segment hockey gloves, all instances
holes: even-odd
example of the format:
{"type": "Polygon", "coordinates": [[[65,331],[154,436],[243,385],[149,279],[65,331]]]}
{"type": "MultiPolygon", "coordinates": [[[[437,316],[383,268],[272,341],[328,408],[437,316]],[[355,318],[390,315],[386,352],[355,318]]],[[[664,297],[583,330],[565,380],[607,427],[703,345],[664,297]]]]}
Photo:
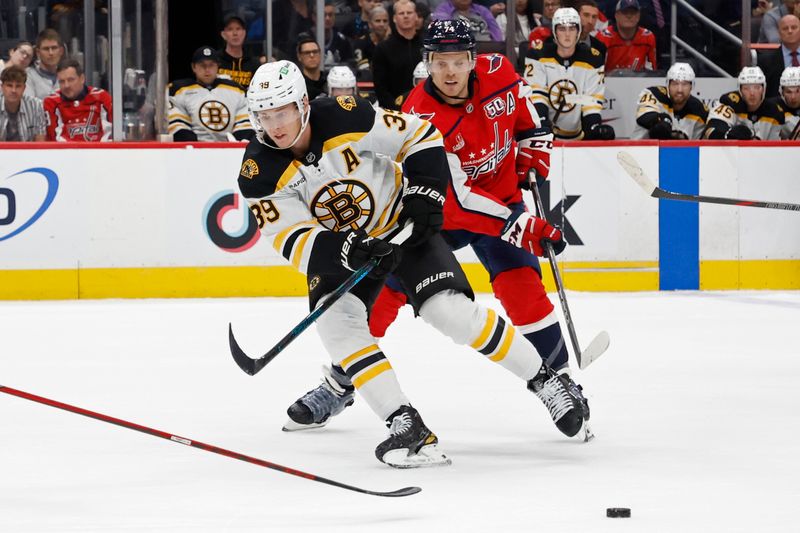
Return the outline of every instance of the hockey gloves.
{"type": "Polygon", "coordinates": [[[726,139],[741,140],[752,140],[754,137],[753,131],[747,126],[743,124],[739,124],[732,127],[726,132],[725,137],[726,139]]]}
{"type": "Polygon", "coordinates": [[[655,123],[650,127],[648,132],[651,139],[668,140],[672,138],[672,118],[667,114],[662,113],[658,115],[655,123]]]}
{"type": "Polygon", "coordinates": [[[341,257],[342,265],[349,270],[353,271],[357,270],[374,258],[378,258],[378,263],[368,274],[369,278],[378,279],[384,277],[396,269],[401,260],[401,253],[399,248],[381,239],[370,237],[363,229],[347,233],[341,249],[341,257]]]}
{"type": "Polygon", "coordinates": [[[445,198],[444,194],[431,187],[423,185],[413,185],[406,188],[403,194],[403,205],[398,219],[402,227],[408,219],[413,222],[413,228],[412,235],[405,241],[404,246],[409,247],[417,246],[441,230],[443,222],[443,208],[445,198]]]}
{"type": "Polygon", "coordinates": [[[597,123],[592,125],[589,129],[585,131],[584,138],[586,140],[615,140],[615,131],[610,125],[597,123]]]}
{"type": "Polygon", "coordinates": [[[558,228],[551,225],[545,220],[534,216],[526,212],[516,212],[510,217],[501,231],[501,239],[516,246],[530,251],[537,256],[545,257],[544,242],[550,242],[556,255],[562,252],[566,246],[562,233],[558,228]]]}
{"type": "Polygon", "coordinates": [[[538,178],[544,179],[548,177],[550,169],[550,157],[554,137],[552,133],[547,133],[532,137],[519,141],[518,146],[518,151],[516,159],[516,171],[520,185],[524,188],[527,183],[530,170],[534,169],[538,178]]]}

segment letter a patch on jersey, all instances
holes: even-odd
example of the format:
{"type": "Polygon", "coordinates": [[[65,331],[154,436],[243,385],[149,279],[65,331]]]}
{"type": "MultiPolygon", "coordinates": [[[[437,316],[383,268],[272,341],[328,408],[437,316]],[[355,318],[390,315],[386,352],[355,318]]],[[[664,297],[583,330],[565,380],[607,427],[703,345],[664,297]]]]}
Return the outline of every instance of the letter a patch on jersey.
{"type": "Polygon", "coordinates": [[[256,162],[252,159],[248,159],[243,162],[240,172],[240,175],[248,179],[251,179],[256,176],[259,172],[259,168],[256,162]]]}

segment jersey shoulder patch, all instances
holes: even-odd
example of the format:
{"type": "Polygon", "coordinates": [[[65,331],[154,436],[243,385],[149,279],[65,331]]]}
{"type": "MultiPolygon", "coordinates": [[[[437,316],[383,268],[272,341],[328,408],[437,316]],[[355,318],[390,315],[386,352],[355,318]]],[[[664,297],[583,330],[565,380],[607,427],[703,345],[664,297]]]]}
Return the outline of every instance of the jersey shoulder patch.
{"type": "Polygon", "coordinates": [[[174,81],[169,86],[169,96],[175,96],[181,91],[187,89],[196,87],[197,88],[202,88],[202,86],[198,84],[196,80],[187,78],[174,81]]]}
{"type": "Polygon", "coordinates": [[[660,103],[670,108],[672,107],[672,103],[669,97],[668,91],[665,86],[653,86],[646,88],[654,97],[660,103]]]}
{"type": "Polygon", "coordinates": [[[747,111],[744,109],[744,105],[740,95],[737,91],[733,91],[725,94],[719,99],[719,103],[730,107],[737,113],[747,111]]]}
{"type": "Polygon", "coordinates": [[[708,107],[698,98],[693,95],[690,95],[686,105],[687,114],[693,114],[699,116],[705,120],[707,119],[708,113],[708,107]]]}
{"type": "Polygon", "coordinates": [[[284,173],[292,167],[294,159],[288,150],[273,150],[254,138],[249,142],[243,157],[238,180],[240,191],[247,198],[259,198],[271,195],[275,192],[277,185],[284,173]]]}
{"type": "Polygon", "coordinates": [[[553,40],[548,40],[543,43],[542,46],[537,48],[535,47],[530,48],[527,53],[527,57],[538,60],[545,57],[555,57],[557,47],[553,40]]]}
{"type": "Polygon", "coordinates": [[[599,68],[604,65],[604,61],[599,51],[581,42],[577,44],[577,45],[572,58],[572,62],[581,62],[589,64],[594,68],[599,68]]]}
{"type": "Polygon", "coordinates": [[[357,96],[348,96],[333,98],[326,97],[314,99],[311,103],[311,114],[310,121],[314,138],[324,141],[348,133],[365,133],[370,131],[375,121],[375,110],[368,101],[357,96]]]}

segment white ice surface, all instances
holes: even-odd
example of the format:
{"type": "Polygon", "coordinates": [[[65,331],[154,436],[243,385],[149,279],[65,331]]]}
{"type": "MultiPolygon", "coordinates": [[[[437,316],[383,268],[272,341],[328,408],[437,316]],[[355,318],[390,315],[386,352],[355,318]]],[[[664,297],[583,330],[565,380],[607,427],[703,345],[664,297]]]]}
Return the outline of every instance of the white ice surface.
{"type": "MultiPolygon", "coordinates": [[[[0,303],[0,384],[375,491],[421,485],[421,494],[399,499],[379,498],[350,492],[189,447],[0,393],[0,532],[228,531],[537,532],[728,532],[797,531],[800,502],[800,421],[797,383],[800,379],[800,292],[586,294],[570,292],[569,298],[578,333],[584,346],[601,328],[610,331],[612,348],[589,369],[574,374],[589,395],[596,439],[588,444],[570,441],[557,432],[539,401],[515,377],[465,348],[457,347],[405,310],[382,344],[405,390],[454,462],[449,468],[398,471],[376,461],[373,449],[386,432],[362,400],[318,432],[281,433],[287,405],[316,384],[324,354],[313,327],[254,378],[240,371],[227,352],[227,323],[232,321],[243,348],[254,355],[263,353],[307,313],[303,299],[240,299],[0,303]],[[606,519],[606,507],[632,507],[631,519],[606,519]]],[[[497,307],[489,296],[480,300],[497,307]]]]}

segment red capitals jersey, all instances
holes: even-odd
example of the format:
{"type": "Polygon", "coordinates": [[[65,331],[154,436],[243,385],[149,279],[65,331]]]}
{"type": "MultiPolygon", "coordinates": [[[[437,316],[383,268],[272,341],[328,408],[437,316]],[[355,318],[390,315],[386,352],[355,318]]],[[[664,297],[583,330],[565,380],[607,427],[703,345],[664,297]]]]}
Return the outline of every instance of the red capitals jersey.
{"type": "Polygon", "coordinates": [[[607,74],[616,69],[630,69],[635,71],[650,70],[656,70],[656,43],[654,33],[640,26],[631,40],[624,40],[612,25],[597,34],[596,38],[606,45],[607,49],[605,68],[607,74]]]}
{"type": "Polygon", "coordinates": [[[111,117],[112,113],[112,102],[110,94],[102,89],[86,86],[80,95],[74,100],[69,100],[62,97],[60,90],[45,98],[43,104],[48,121],[47,130],[47,140],[63,142],[87,142],[110,141],[112,133],[111,117]]]}
{"type": "Polygon", "coordinates": [[[403,105],[402,111],[415,114],[435,125],[443,135],[452,177],[444,209],[444,229],[463,229],[490,235],[498,235],[511,211],[507,206],[522,200],[515,168],[516,141],[541,133],[541,120],[535,110],[531,97],[531,89],[518,75],[506,57],[498,54],[478,55],[474,72],[471,76],[469,98],[461,105],[448,105],[436,94],[431,77],[414,88],[403,105]]]}

